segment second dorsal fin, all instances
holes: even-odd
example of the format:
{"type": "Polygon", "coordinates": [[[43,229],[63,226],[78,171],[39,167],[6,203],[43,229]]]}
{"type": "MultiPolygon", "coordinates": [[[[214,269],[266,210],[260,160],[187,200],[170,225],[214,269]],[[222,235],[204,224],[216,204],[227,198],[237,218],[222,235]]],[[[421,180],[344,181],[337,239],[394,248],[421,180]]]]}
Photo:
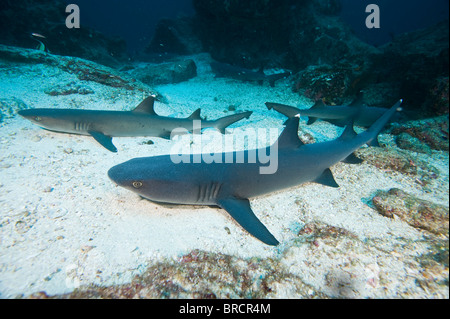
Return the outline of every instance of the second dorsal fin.
{"type": "Polygon", "coordinates": [[[155,111],[154,110],[154,106],[155,96],[149,96],[140,103],[132,112],[147,113],[145,114],[153,115],[157,115],[155,111]]]}

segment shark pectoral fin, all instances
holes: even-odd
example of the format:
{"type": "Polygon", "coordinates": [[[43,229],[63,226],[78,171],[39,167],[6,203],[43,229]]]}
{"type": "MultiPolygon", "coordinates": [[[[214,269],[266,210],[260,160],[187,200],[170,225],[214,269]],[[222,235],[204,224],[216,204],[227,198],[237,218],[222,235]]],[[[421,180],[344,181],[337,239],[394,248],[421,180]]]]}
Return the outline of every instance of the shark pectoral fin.
{"type": "Polygon", "coordinates": [[[348,157],[341,161],[348,164],[359,164],[363,162],[363,160],[359,158],[353,153],[348,156],[348,157]]]}
{"type": "Polygon", "coordinates": [[[339,186],[335,180],[330,169],[328,168],[315,180],[313,181],[316,183],[331,187],[338,188],[339,186]]]}
{"type": "Polygon", "coordinates": [[[218,201],[218,205],[225,210],[247,231],[253,236],[268,245],[278,245],[279,243],[277,240],[268,230],[255,215],[252,210],[248,199],[226,198],[228,199],[222,199],[218,201]]]}
{"type": "Polygon", "coordinates": [[[117,152],[117,148],[113,145],[112,141],[112,137],[103,134],[103,133],[95,131],[88,131],[89,134],[99,143],[107,149],[112,152],[117,152]]]}

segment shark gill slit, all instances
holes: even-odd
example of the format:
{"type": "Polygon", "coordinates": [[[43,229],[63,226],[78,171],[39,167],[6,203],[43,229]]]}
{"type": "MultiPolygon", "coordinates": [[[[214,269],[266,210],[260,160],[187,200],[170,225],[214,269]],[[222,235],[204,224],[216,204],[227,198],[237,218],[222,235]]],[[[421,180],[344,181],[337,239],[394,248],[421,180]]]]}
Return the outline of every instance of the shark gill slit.
{"type": "Polygon", "coordinates": [[[210,182],[212,183],[203,184],[199,185],[198,189],[197,200],[198,203],[208,202],[209,201],[216,198],[223,184],[215,182],[210,182]]]}
{"type": "Polygon", "coordinates": [[[90,129],[91,123],[81,122],[76,122],[75,121],[74,126],[75,131],[88,131],[90,129]]]}

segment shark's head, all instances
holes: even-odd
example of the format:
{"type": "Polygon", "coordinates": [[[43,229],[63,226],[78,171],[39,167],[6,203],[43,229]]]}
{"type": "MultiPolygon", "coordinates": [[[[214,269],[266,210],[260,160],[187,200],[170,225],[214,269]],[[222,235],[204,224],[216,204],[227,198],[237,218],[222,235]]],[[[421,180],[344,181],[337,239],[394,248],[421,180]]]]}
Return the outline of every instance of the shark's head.
{"type": "Polygon", "coordinates": [[[59,109],[55,109],[38,108],[32,109],[21,110],[17,113],[21,116],[35,124],[43,128],[54,131],[59,131],[68,132],[71,130],[77,131],[74,128],[74,124],[76,121],[71,110],[59,109]]]}
{"type": "Polygon", "coordinates": [[[56,118],[56,114],[55,110],[47,109],[24,109],[26,110],[21,110],[17,113],[26,119],[39,126],[46,128],[52,128],[58,123],[62,121],[56,118]]]}
{"type": "Polygon", "coordinates": [[[153,201],[168,203],[181,203],[189,201],[187,190],[191,189],[189,183],[182,180],[175,180],[169,170],[159,166],[156,162],[158,161],[158,157],[146,157],[144,158],[136,158],[117,165],[109,169],[108,175],[111,180],[118,185],[153,201]]]}

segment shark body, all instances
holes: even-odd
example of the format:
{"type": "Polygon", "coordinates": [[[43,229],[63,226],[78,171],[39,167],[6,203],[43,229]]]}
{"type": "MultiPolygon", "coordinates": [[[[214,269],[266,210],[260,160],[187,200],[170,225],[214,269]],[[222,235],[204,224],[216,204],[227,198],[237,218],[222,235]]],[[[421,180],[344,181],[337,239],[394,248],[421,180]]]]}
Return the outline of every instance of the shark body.
{"type": "Polygon", "coordinates": [[[341,105],[331,106],[325,105],[322,100],[317,101],[310,109],[300,109],[292,106],[276,103],[266,102],[266,105],[269,110],[273,109],[281,113],[290,118],[300,113],[300,115],[309,117],[307,125],[313,124],[318,119],[320,119],[342,127],[348,125],[351,121],[356,125],[366,127],[370,126],[381,116],[386,112],[387,108],[373,107],[369,107],[363,103],[363,97],[361,93],[350,105],[341,105]]]}
{"type": "Polygon", "coordinates": [[[272,88],[276,81],[290,75],[290,72],[285,72],[269,75],[265,74],[262,69],[256,72],[252,70],[224,63],[218,62],[213,62],[210,64],[212,70],[217,77],[226,77],[231,78],[242,81],[247,81],[262,83],[267,80],[272,88]]]}
{"type": "Polygon", "coordinates": [[[107,149],[113,152],[117,152],[117,148],[112,144],[112,137],[152,136],[166,138],[170,138],[171,131],[178,128],[183,128],[189,131],[193,131],[193,120],[201,120],[201,128],[213,127],[219,130],[223,133],[226,127],[244,118],[248,118],[252,112],[245,112],[221,118],[217,120],[210,121],[201,119],[200,114],[200,109],[198,109],[187,118],[175,118],[160,116],[154,111],[154,97],[150,96],[143,101],[132,111],[113,111],[91,110],[65,109],[47,109],[43,108],[22,110],[18,112],[20,115],[43,128],[53,131],[73,134],[90,135],[103,146],[107,149]]]}
{"type": "MultiPolygon", "coordinates": [[[[342,135],[335,140],[316,144],[303,144],[298,136],[299,117],[291,118],[276,142],[278,155],[278,168],[274,174],[260,174],[258,163],[245,162],[228,164],[223,159],[228,158],[237,158],[242,155],[247,159],[249,151],[222,153],[222,162],[201,163],[191,161],[187,163],[174,163],[169,155],[152,157],[135,158],[113,167],[108,171],[108,175],[116,184],[155,202],[178,204],[213,205],[223,208],[249,233],[266,244],[277,245],[278,241],[255,215],[251,208],[249,199],[280,190],[288,188],[307,182],[314,182],[333,187],[338,187],[329,168],[339,162],[357,163],[359,159],[354,156],[353,152],[364,144],[372,144],[381,130],[399,108],[401,100],[379,118],[368,130],[357,135],[354,131],[352,125],[347,126],[342,135]]],[[[264,155],[274,148],[270,147],[262,150],[264,155]]]]}

